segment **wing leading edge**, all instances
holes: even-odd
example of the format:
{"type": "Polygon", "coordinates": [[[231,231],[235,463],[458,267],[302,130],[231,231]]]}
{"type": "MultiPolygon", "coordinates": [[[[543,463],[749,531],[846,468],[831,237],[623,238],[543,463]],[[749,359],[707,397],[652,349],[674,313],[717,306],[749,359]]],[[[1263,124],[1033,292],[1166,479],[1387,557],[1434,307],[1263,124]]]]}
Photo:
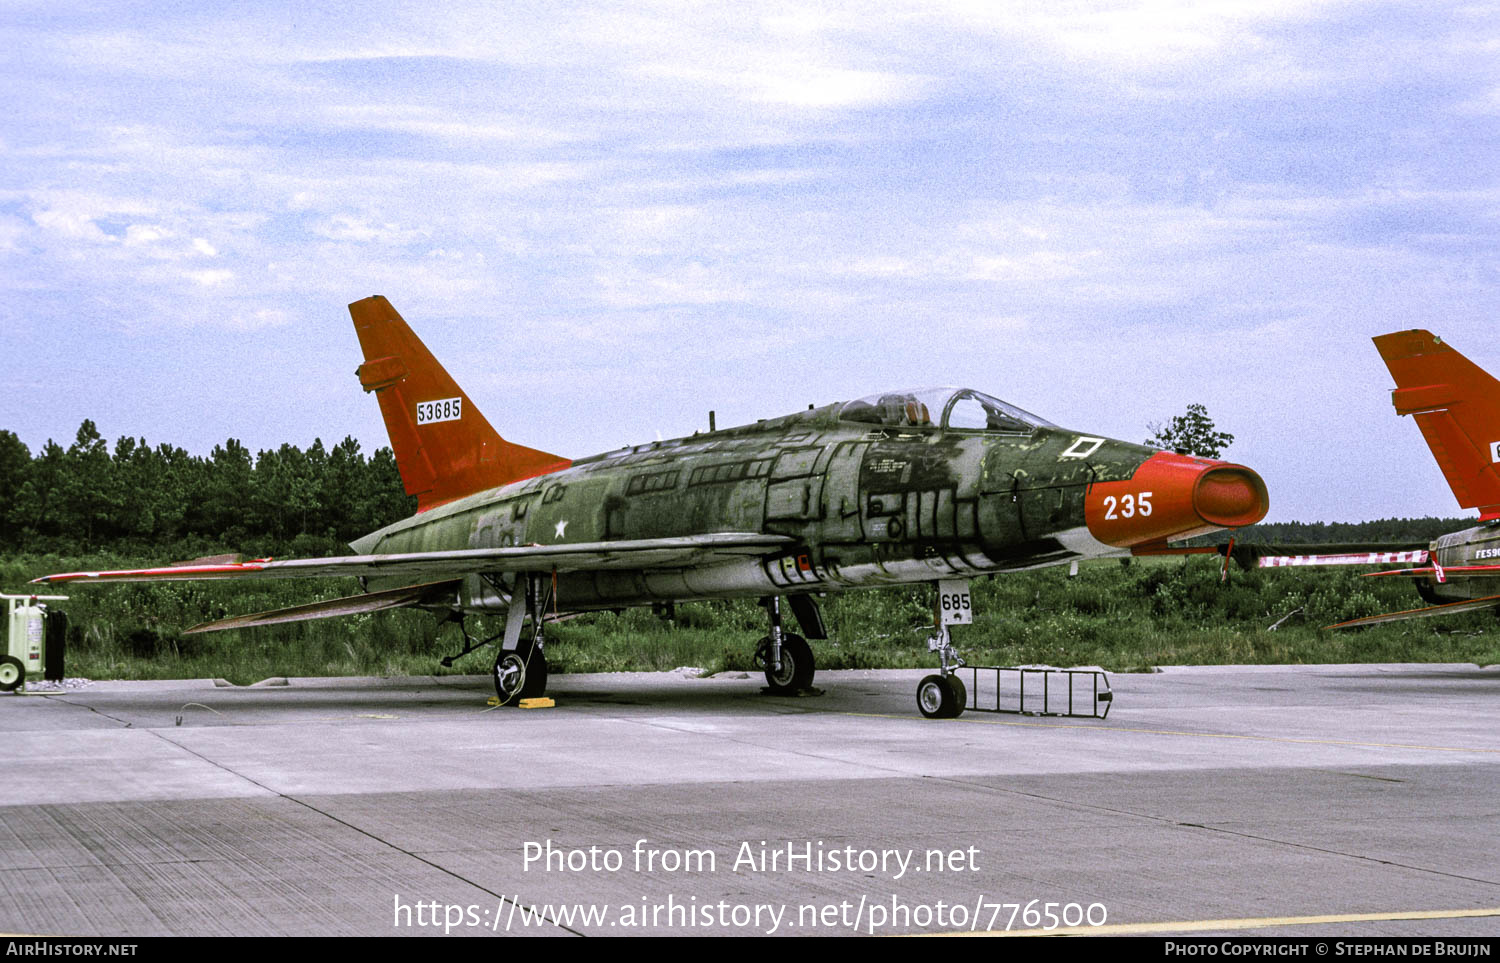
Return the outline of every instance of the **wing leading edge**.
{"type": "Polygon", "coordinates": [[[694,536],[514,547],[282,560],[260,559],[243,562],[192,564],[144,569],[62,573],[35,578],[32,583],[55,584],[74,582],[139,582],[244,578],[258,579],[308,577],[406,577],[430,582],[451,579],[478,572],[567,572],[614,569],[671,569],[770,554],[795,542],[791,537],[754,533],[714,533],[694,536]]]}

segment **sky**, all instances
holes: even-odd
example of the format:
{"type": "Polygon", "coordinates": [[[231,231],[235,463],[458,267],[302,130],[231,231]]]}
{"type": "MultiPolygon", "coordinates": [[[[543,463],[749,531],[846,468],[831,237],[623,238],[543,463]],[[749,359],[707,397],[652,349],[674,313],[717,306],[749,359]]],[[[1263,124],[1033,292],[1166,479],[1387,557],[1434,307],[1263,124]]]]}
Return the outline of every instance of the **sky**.
{"type": "Polygon", "coordinates": [[[712,409],[721,428],[893,388],[971,385],[1067,427],[1134,441],[1195,402],[1236,439],[1225,455],[1260,471],[1271,493],[1270,522],[1462,514],[1412,422],[1395,416],[1372,335],[1421,326],[1500,375],[1500,3],[1130,0],[1088,2],[678,3],[284,4],[5,2],[0,17],[0,273],[0,423],[36,452],[51,438],[67,446],[86,417],[110,440],[129,435],[203,454],[232,436],[253,450],[355,437],[367,453],[387,443],[377,406],[353,374],[361,359],[345,305],[373,293],[386,295],[507,439],[572,457],[705,428],[712,409]]]}

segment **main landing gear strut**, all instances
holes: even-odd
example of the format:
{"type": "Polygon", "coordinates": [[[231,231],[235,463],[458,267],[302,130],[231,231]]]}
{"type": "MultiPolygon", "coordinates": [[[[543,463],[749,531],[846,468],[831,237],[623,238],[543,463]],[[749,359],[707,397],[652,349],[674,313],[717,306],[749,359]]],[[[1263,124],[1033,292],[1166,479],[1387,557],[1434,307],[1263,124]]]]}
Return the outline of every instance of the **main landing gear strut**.
{"type": "Polygon", "coordinates": [[[791,695],[810,688],[815,672],[814,656],[806,640],[800,635],[783,631],[779,596],[771,596],[762,600],[770,618],[770,634],[760,640],[753,658],[755,667],[763,670],[769,692],[776,695],[791,695]]]}
{"type": "Polygon", "coordinates": [[[548,676],[548,668],[544,648],[544,611],[552,593],[552,583],[543,575],[526,573],[524,591],[519,583],[513,592],[501,649],[491,670],[497,696],[501,706],[544,695],[548,676]],[[523,623],[529,614],[533,628],[529,637],[521,638],[523,623]]]}
{"type": "Polygon", "coordinates": [[[492,667],[492,677],[500,706],[544,695],[548,676],[548,667],[544,649],[544,613],[553,590],[547,575],[526,573],[519,578],[513,590],[505,627],[502,632],[483,640],[474,641],[465,629],[462,615],[454,616],[467,645],[461,652],[441,659],[442,666],[449,667],[459,658],[479,648],[500,641],[501,645],[492,667]],[[531,622],[531,634],[523,639],[522,631],[529,615],[531,622]]]}

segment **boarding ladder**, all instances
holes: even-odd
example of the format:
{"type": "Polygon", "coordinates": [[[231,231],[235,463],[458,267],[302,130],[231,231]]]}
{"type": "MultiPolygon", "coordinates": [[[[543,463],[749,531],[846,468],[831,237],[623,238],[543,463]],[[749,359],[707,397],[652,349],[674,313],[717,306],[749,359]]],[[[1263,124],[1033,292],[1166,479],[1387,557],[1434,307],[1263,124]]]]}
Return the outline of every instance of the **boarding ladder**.
{"type": "Polygon", "coordinates": [[[965,665],[952,670],[967,686],[966,710],[1035,716],[1106,719],[1114,699],[1107,674],[1102,670],[1038,667],[965,665]]]}

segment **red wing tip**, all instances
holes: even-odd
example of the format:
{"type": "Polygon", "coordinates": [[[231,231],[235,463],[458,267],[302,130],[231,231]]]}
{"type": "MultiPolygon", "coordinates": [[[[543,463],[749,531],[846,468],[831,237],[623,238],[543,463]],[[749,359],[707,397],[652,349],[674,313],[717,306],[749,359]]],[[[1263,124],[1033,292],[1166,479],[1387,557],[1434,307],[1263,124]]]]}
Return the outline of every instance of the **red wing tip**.
{"type": "Polygon", "coordinates": [[[83,580],[102,580],[136,578],[168,578],[208,574],[223,574],[261,570],[269,558],[253,562],[204,565],[181,565],[135,570],[89,571],[53,574],[34,579],[30,584],[47,584],[83,580]]]}
{"type": "Polygon", "coordinates": [[[62,573],[42,576],[31,580],[29,584],[49,584],[73,581],[82,579],[95,578],[106,573],[88,572],[74,572],[72,573],[62,573]]]}

